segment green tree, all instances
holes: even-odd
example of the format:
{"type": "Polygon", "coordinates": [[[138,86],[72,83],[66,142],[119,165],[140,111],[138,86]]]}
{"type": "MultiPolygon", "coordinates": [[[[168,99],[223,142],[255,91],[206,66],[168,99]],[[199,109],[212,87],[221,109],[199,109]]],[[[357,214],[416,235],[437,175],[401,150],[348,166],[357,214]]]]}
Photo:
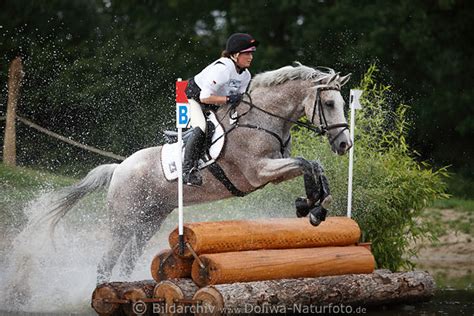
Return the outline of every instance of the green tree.
{"type": "MultiPolygon", "coordinates": [[[[143,147],[161,142],[160,133],[165,127],[173,127],[173,84],[177,77],[189,78],[218,56],[227,36],[233,32],[250,32],[261,41],[251,71],[255,73],[285,65],[297,60],[309,65],[330,66],[344,73],[351,72],[359,79],[369,65],[376,61],[385,80],[394,84],[394,97],[414,104],[407,116],[415,122],[407,139],[426,158],[439,164],[452,163],[474,177],[473,150],[474,123],[472,81],[473,34],[470,30],[474,16],[473,2],[458,0],[420,1],[401,0],[397,2],[375,1],[312,1],[308,0],[260,1],[237,0],[231,2],[211,1],[199,2],[187,0],[147,1],[61,0],[45,1],[8,0],[0,2],[0,81],[5,88],[8,64],[17,53],[25,58],[26,79],[21,102],[21,113],[46,127],[78,140],[125,155],[143,147]]],[[[67,155],[97,164],[102,158],[57,143],[22,128],[23,161],[40,161],[58,166],[72,161],[67,155]],[[46,148],[39,148],[38,142],[45,143],[46,148]]],[[[0,113],[4,111],[6,88],[0,96],[0,113]]]]}

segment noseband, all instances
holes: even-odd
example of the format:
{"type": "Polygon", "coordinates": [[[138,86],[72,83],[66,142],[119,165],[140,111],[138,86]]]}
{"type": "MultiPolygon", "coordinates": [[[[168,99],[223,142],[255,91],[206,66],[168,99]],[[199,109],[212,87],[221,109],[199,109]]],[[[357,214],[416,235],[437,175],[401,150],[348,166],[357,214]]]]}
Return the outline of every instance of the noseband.
{"type": "Polygon", "coordinates": [[[316,111],[318,111],[320,126],[316,128],[320,129],[319,130],[318,134],[325,135],[329,131],[338,128],[342,128],[336,136],[332,138],[328,137],[331,146],[334,142],[344,131],[349,129],[349,125],[346,123],[338,123],[329,125],[326,118],[323,106],[321,100],[320,91],[337,91],[341,92],[339,88],[331,87],[323,87],[321,88],[317,88],[316,97],[314,104],[312,117],[311,122],[314,122],[314,118],[316,114],[316,111]]]}

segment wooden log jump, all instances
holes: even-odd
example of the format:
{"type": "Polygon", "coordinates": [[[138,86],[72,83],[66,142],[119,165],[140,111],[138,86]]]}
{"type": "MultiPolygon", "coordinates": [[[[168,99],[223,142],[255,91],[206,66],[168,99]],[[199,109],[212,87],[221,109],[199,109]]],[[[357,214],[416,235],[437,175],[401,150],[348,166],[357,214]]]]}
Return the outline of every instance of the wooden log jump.
{"type": "Polygon", "coordinates": [[[192,298],[198,289],[197,285],[190,279],[175,279],[171,280],[166,280],[159,283],[155,288],[153,298],[164,298],[164,303],[159,307],[157,312],[161,315],[187,314],[188,306],[194,304],[192,298]]]}
{"type": "Polygon", "coordinates": [[[160,252],[153,258],[150,269],[152,277],[156,282],[160,282],[164,280],[172,279],[187,278],[191,278],[192,265],[194,258],[181,258],[176,255],[171,249],[167,249],[160,252]]]}
{"type": "Polygon", "coordinates": [[[239,282],[245,282],[293,278],[327,276],[332,275],[372,273],[375,267],[375,261],[373,256],[367,248],[358,246],[348,246],[344,247],[305,248],[297,249],[263,250],[200,255],[200,259],[203,264],[202,268],[196,259],[193,264],[192,277],[195,283],[200,286],[239,282]]]}
{"type": "MultiPolygon", "coordinates": [[[[315,278],[289,279],[216,285],[203,288],[197,291],[193,299],[203,302],[195,315],[247,314],[252,313],[260,313],[265,314],[282,313],[297,314],[301,313],[310,314],[315,306],[327,306],[331,304],[342,304],[348,306],[368,306],[381,305],[402,302],[417,302],[429,300],[435,293],[435,283],[431,275],[423,271],[419,271],[392,273],[386,270],[382,270],[371,274],[356,274],[315,278]]],[[[332,312],[326,310],[324,314],[332,312]]]]}
{"type": "MultiPolygon", "coordinates": [[[[191,223],[184,226],[184,233],[185,239],[192,247],[197,254],[205,254],[263,249],[279,249],[353,245],[360,239],[360,228],[355,221],[346,217],[329,217],[317,227],[312,226],[306,218],[290,218],[231,221],[191,223]]],[[[178,242],[178,230],[176,229],[169,235],[169,245],[174,248],[178,242]]],[[[184,257],[192,257],[191,252],[186,248],[184,257]]]]}
{"type": "MultiPolygon", "coordinates": [[[[154,287],[153,298],[143,301],[155,305],[146,307],[148,312],[155,310],[162,314],[180,314],[184,311],[192,311],[197,315],[243,314],[254,313],[269,314],[281,312],[292,314],[304,313],[309,314],[315,311],[314,307],[336,305],[343,306],[364,307],[397,303],[408,303],[426,301],[433,297],[435,290],[435,283],[432,276],[424,271],[397,272],[393,273],[387,270],[378,270],[370,274],[355,274],[310,278],[287,279],[214,285],[199,289],[188,279],[164,281],[154,287]],[[193,309],[179,309],[184,305],[193,307],[193,309]],[[170,306],[174,303],[175,309],[167,309],[163,306],[170,306]]],[[[99,315],[124,315],[126,308],[131,306],[131,302],[121,298],[128,290],[148,286],[147,293],[154,281],[142,281],[140,282],[115,282],[99,285],[94,292],[92,306],[99,315]]],[[[331,313],[331,311],[322,312],[318,308],[319,314],[331,313]]]]}
{"type": "Polygon", "coordinates": [[[198,288],[191,279],[175,279],[163,281],[157,284],[155,281],[151,280],[132,282],[116,282],[104,283],[97,286],[92,296],[92,307],[99,315],[108,316],[135,315],[141,310],[146,314],[154,311],[162,315],[167,315],[182,314],[182,311],[190,310],[188,306],[194,304],[192,298],[198,288]],[[139,309],[133,304],[137,303],[141,304],[139,309]]]}
{"type": "MultiPolygon", "coordinates": [[[[184,232],[188,247],[184,256],[180,257],[173,249],[177,249],[178,237],[177,229],[171,233],[169,239],[172,249],[163,250],[155,256],[151,265],[151,273],[155,281],[126,282],[115,282],[98,285],[92,296],[92,306],[99,315],[132,315],[137,312],[136,306],[139,302],[147,313],[156,312],[163,315],[182,314],[212,315],[254,313],[260,314],[285,313],[314,313],[311,307],[335,304],[364,306],[427,300],[433,295],[435,288],[434,280],[428,273],[419,271],[395,273],[385,270],[374,271],[375,260],[370,250],[370,244],[357,245],[360,235],[360,229],[354,221],[345,217],[331,217],[315,228],[305,219],[270,219],[251,221],[230,221],[186,224],[184,232]]],[[[327,310],[319,313],[333,313],[327,310]]]]}
{"type": "Polygon", "coordinates": [[[152,280],[143,280],[145,281],[127,282],[116,282],[104,283],[97,286],[92,295],[92,300],[91,307],[100,315],[134,315],[132,308],[132,303],[141,300],[152,297],[156,282],[152,280]]]}

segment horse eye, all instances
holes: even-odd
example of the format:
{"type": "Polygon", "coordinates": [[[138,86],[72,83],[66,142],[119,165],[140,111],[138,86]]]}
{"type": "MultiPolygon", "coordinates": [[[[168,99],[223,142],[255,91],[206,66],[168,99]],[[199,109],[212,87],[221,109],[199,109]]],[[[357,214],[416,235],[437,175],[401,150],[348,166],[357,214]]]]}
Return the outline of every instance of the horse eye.
{"type": "Polygon", "coordinates": [[[325,104],[326,107],[334,107],[335,102],[332,100],[328,100],[330,101],[326,101],[325,104]]]}

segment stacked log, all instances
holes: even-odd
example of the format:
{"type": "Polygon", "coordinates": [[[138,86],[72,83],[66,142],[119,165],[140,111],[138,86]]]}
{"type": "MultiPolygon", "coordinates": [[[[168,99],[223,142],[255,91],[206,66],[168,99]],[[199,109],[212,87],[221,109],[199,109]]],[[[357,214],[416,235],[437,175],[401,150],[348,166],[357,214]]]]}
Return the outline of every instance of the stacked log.
{"type": "Polygon", "coordinates": [[[142,301],[145,299],[152,297],[156,282],[152,280],[143,280],[145,281],[127,282],[116,282],[104,283],[97,286],[92,295],[92,308],[100,315],[134,315],[132,308],[133,302],[142,301]]]}
{"type": "MultiPolygon", "coordinates": [[[[197,254],[206,254],[265,249],[287,249],[353,245],[360,239],[360,228],[354,220],[346,217],[329,217],[317,227],[311,225],[306,218],[286,218],[231,221],[209,222],[193,223],[184,225],[184,238],[197,254]]],[[[177,249],[178,239],[178,228],[169,235],[169,243],[172,249],[177,249]]],[[[186,248],[184,257],[192,257],[191,252],[186,248]]]]}
{"type": "Polygon", "coordinates": [[[202,268],[197,260],[193,263],[192,275],[193,281],[201,287],[209,285],[239,282],[244,282],[270,280],[290,278],[312,277],[347,274],[372,273],[375,267],[375,260],[368,248],[355,246],[341,247],[308,248],[296,249],[266,250],[235,252],[203,255],[199,257],[203,265],[202,268]]]}
{"type": "Polygon", "coordinates": [[[172,280],[166,280],[158,283],[154,290],[154,298],[164,298],[164,303],[158,309],[154,309],[161,315],[190,314],[190,307],[193,303],[191,300],[198,289],[197,285],[190,279],[176,279],[172,280]]]}
{"type": "MultiPolygon", "coordinates": [[[[330,217],[316,228],[305,219],[267,219],[263,220],[211,222],[186,224],[183,231],[187,247],[183,255],[178,254],[178,230],[174,230],[169,237],[171,249],[163,250],[154,257],[150,268],[153,281],[106,283],[98,286],[92,296],[92,306],[99,315],[132,315],[137,312],[136,302],[148,313],[157,313],[165,315],[180,314],[273,313],[314,313],[313,307],[332,304],[358,305],[363,306],[426,300],[433,295],[435,287],[433,278],[425,272],[392,273],[388,271],[375,271],[375,261],[369,244],[357,244],[360,237],[360,230],[356,222],[346,217],[330,217]]],[[[333,313],[327,310],[319,313],[333,313]]]]}
{"type": "MultiPolygon", "coordinates": [[[[309,314],[313,313],[330,314],[337,311],[329,309],[334,305],[340,310],[345,307],[350,308],[343,310],[347,313],[354,312],[356,308],[397,303],[411,303],[425,301],[433,297],[435,290],[435,283],[431,275],[423,271],[416,271],[392,273],[387,270],[378,270],[370,274],[355,274],[309,278],[286,279],[215,285],[207,286],[200,289],[188,279],[168,280],[161,282],[155,286],[153,293],[156,302],[146,308],[148,312],[153,311],[166,315],[188,313],[212,315],[229,314],[244,314],[255,313],[259,314],[286,313],[295,314],[302,313],[309,314]],[[166,304],[160,303],[159,299],[163,300],[166,304]]],[[[142,282],[114,282],[99,285],[93,295],[93,307],[99,315],[123,315],[125,310],[121,305],[125,306],[131,303],[119,302],[122,294],[128,289],[135,288],[142,282]],[[116,303],[107,303],[104,298],[114,298],[116,303]]]]}
{"type": "MultiPolygon", "coordinates": [[[[184,226],[184,238],[190,246],[199,257],[192,266],[192,279],[200,286],[238,282],[260,281],[287,278],[310,277],[356,273],[371,273],[374,269],[375,261],[370,251],[364,248],[349,246],[356,244],[360,237],[360,229],[355,221],[346,217],[331,217],[317,227],[312,225],[304,218],[290,218],[212,222],[192,223],[184,226]]],[[[177,250],[178,236],[177,228],[170,234],[169,241],[172,248],[177,250]]],[[[182,254],[174,253],[177,257],[186,258],[193,255],[189,248],[182,254]]]]}
{"type": "Polygon", "coordinates": [[[196,315],[247,314],[251,313],[264,314],[286,313],[293,314],[331,314],[337,310],[331,310],[332,306],[337,306],[340,312],[352,313],[359,307],[371,306],[403,302],[417,302],[429,300],[435,293],[435,283],[431,275],[423,271],[417,271],[394,273],[385,270],[369,274],[357,274],[312,278],[288,279],[216,285],[202,288],[196,292],[193,299],[201,301],[200,308],[196,310],[196,315]]]}
{"type": "Polygon", "coordinates": [[[177,256],[171,249],[167,249],[160,252],[153,258],[150,270],[151,270],[151,276],[156,282],[160,282],[164,280],[184,278],[190,278],[191,276],[192,265],[195,258],[184,258],[177,256]]]}

